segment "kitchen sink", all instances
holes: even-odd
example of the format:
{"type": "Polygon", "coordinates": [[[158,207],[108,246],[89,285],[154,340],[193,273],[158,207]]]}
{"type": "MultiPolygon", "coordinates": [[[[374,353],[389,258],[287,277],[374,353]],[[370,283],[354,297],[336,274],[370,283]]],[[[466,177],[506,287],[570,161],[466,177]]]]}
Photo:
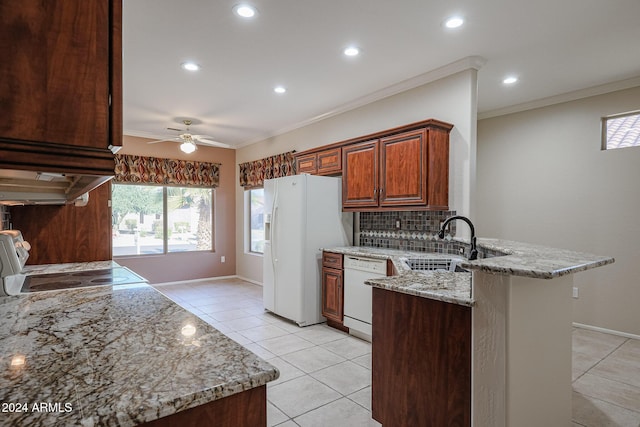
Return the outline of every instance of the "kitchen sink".
{"type": "Polygon", "coordinates": [[[467,272],[469,271],[459,266],[461,259],[451,258],[416,258],[414,259],[407,259],[405,262],[412,271],[437,271],[460,272],[467,272]]]}

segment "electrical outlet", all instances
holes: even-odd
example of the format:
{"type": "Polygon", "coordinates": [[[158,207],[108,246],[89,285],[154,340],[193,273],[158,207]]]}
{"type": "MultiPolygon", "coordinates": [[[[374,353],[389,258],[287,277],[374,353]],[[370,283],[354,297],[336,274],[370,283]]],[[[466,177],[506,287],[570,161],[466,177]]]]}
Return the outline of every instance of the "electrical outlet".
{"type": "Polygon", "coordinates": [[[573,295],[572,293],[573,298],[578,299],[579,297],[579,291],[578,287],[575,287],[574,285],[573,290],[573,295]]]}
{"type": "Polygon", "coordinates": [[[221,263],[225,263],[226,262],[226,258],[225,256],[221,256],[221,263]]]}

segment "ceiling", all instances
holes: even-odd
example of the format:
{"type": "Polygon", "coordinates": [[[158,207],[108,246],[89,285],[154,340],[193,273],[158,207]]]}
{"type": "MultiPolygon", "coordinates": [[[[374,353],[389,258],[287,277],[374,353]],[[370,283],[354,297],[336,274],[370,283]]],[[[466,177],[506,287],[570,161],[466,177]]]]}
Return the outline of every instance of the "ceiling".
{"type": "Polygon", "coordinates": [[[410,86],[468,64],[482,64],[478,73],[478,111],[486,115],[512,106],[552,96],[640,76],[640,0],[394,0],[250,0],[259,13],[249,21],[234,14],[233,9],[239,0],[124,0],[123,26],[124,134],[155,138],[177,135],[166,127],[183,128],[182,119],[192,119],[191,133],[204,134],[237,148],[288,131],[392,92],[394,88],[410,86]],[[444,20],[455,13],[465,18],[464,26],[451,30],[443,26],[444,20]],[[358,57],[346,57],[341,50],[353,43],[362,49],[358,57]],[[202,69],[191,73],[180,67],[185,61],[195,61],[202,69]],[[508,86],[501,82],[509,73],[518,76],[519,82],[508,86]],[[272,88],[282,84],[288,92],[276,95],[272,88]]]}

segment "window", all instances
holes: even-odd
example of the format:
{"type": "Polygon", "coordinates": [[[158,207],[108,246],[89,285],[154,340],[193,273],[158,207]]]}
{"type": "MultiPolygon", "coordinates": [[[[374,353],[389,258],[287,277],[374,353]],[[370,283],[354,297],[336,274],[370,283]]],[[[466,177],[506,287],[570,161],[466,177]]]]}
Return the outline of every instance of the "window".
{"type": "Polygon", "coordinates": [[[176,252],[213,250],[213,190],[208,188],[150,186],[146,185],[112,184],[112,240],[114,256],[130,255],[161,254],[176,252]]]}
{"type": "Polygon", "coordinates": [[[603,135],[602,148],[606,150],[636,146],[640,146],[640,112],[626,113],[602,118],[603,135]]]}
{"type": "Polygon", "coordinates": [[[249,210],[248,214],[249,218],[249,229],[250,233],[249,240],[249,252],[264,253],[264,189],[254,189],[249,191],[249,210]]]}

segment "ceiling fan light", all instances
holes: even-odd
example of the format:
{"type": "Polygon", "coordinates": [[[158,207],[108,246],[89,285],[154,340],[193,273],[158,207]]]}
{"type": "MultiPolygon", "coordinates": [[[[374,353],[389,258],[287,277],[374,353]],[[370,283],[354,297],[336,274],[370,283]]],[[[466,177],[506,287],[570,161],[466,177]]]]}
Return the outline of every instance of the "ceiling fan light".
{"type": "Polygon", "coordinates": [[[246,19],[252,18],[256,15],[257,11],[256,11],[255,7],[252,6],[248,4],[239,4],[234,7],[234,12],[239,16],[243,18],[248,18],[246,19]]]}
{"type": "Polygon", "coordinates": [[[200,67],[197,63],[191,62],[185,62],[181,64],[181,66],[182,68],[188,71],[197,71],[201,68],[200,67]]]}
{"type": "Polygon", "coordinates": [[[358,56],[360,53],[360,49],[356,46],[349,46],[343,50],[344,55],[351,57],[358,56]]]}
{"type": "Polygon", "coordinates": [[[458,28],[464,24],[464,19],[460,16],[452,16],[446,20],[444,26],[450,29],[458,28]]]}
{"type": "Polygon", "coordinates": [[[186,141],[188,142],[183,142],[180,146],[181,151],[188,154],[193,153],[196,149],[197,148],[195,143],[186,141]]]}

